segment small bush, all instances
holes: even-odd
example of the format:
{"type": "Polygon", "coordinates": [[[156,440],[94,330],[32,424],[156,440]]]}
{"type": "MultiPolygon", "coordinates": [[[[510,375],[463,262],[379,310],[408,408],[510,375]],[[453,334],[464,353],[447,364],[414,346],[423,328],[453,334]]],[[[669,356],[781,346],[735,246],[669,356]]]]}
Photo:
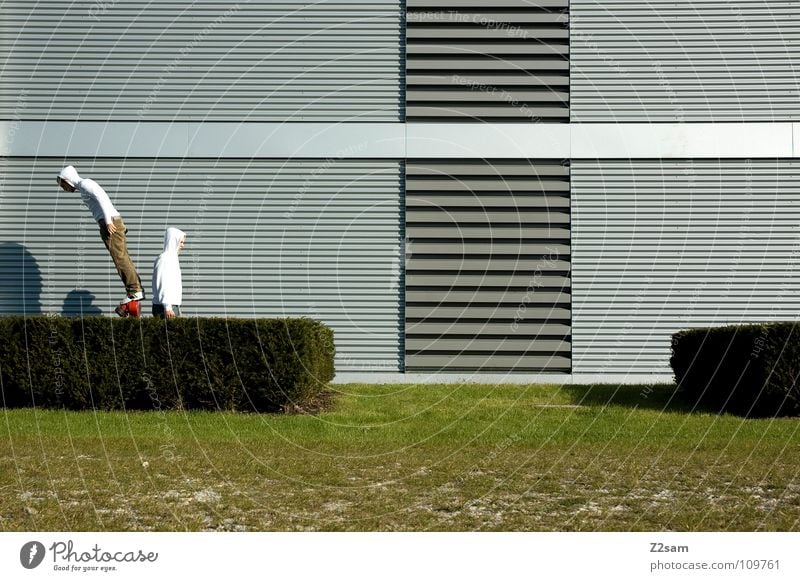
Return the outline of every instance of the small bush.
{"type": "Polygon", "coordinates": [[[744,416],[761,417],[780,415],[800,415],[800,323],[776,323],[772,324],[745,325],[686,330],[673,334],[671,364],[681,396],[694,405],[717,412],[727,412],[744,416]]]}
{"type": "Polygon", "coordinates": [[[150,318],[138,319],[115,319],[103,317],[71,318],[43,317],[0,317],[0,374],[3,402],[6,407],[44,407],[74,409],[212,409],[254,411],[277,411],[291,405],[302,405],[319,392],[333,377],[333,332],[322,323],[305,318],[261,319],[189,318],[167,320],[150,318]]]}

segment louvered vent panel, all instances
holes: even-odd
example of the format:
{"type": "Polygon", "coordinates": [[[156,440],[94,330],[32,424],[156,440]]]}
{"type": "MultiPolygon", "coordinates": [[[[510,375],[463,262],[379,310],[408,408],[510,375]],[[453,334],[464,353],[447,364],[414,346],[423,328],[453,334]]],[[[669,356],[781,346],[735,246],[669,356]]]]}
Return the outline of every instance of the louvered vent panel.
{"type": "Polygon", "coordinates": [[[464,121],[569,122],[569,10],[567,0],[500,0],[493,2],[470,0],[407,0],[406,114],[409,121],[429,121],[452,120],[464,121]]]}
{"type": "Polygon", "coordinates": [[[570,372],[570,226],[569,167],[559,161],[537,160],[423,160],[406,162],[406,327],[406,371],[570,372]]]}

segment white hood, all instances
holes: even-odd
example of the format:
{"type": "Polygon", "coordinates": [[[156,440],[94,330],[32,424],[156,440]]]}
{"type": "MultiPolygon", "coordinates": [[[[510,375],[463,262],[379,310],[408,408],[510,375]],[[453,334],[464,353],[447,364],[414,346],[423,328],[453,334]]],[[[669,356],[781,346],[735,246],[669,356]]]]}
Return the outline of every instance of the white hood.
{"type": "Polygon", "coordinates": [[[74,187],[77,187],[78,183],[82,180],[77,171],[73,166],[69,165],[64,167],[59,174],[59,177],[67,182],[74,187]]]}
{"type": "Polygon", "coordinates": [[[169,307],[182,304],[182,278],[179,260],[178,248],[181,240],[185,237],[185,233],[177,228],[170,227],[165,232],[163,251],[154,262],[152,284],[152,300],[154,304],[165,305],[169,307]]]}
{"type": "Polygon", "coordinates": [[[168,227],[165,233],[163,248],[163,253],[173,252],[177,253],[180,242],[186,236],[184,232],[174,227],[168,227]]]}

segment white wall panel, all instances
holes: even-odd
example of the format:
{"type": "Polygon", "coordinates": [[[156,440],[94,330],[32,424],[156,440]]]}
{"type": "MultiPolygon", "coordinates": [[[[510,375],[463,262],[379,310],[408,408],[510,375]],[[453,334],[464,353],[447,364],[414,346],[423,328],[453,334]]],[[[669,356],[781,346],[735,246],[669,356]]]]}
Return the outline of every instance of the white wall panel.
{"type": "Polygon", "coordinates": [[[0,118],[39,120],[258,121],[401,121],[403,108],[401,4],[395,0],[250,1],[242,2],[174,0],[50,1],[2,1],[0,7],[0,118]]]}
{"type": "MultiPolygon", "coordinates": [[[[101,159],[69,158],[83,176],[93,178],[105,188],[129,228],[128,247],[149,295],[153,260],[161,250],[165,227],[175,225],[188,233],[187,248],[181,256],[184,290],[184,312],[188,315],[245,317],[308,316],[329,324],[335,332],[338,370],[399,370],[401,356],[402,286],[401,277],[402,163],[386,160],[101,159]]],[[[76,196],[59,190],[54,179],[66,160],[49,158],[0,158],[0,313],[59,313],[70,316],[85,314],[111,314],[124,290],[89,212],[76,196]]],[[[149,298],[144,313],[150,314],[149,298]]]]}
{"type": "Polygon", "coordinates": [[[800,4],[797,0],[709,0],[698,2],[691,0],[572,0],[570,4],[570,78],[571,120],[582,122],[797,121],[800,117],[800,4]]]}
{"type": "Polygon", "coordinates": [[[670,335],[682,328],[775,320],[797,320],[800,316],[800,161],[779,159],[683,160],[572,160],[572,234],[573,372],[577,374],[669,374],[670,335]]]}

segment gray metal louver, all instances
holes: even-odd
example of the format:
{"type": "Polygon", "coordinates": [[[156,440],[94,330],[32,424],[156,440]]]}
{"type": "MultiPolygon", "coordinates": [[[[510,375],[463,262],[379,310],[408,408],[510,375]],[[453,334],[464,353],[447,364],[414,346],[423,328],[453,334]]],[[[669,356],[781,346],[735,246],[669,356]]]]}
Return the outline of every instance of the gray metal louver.
{"type": "Polygon", "coordinates": [[[571,171],[573,225],[572,279],[573,313],[573,372],[578,373],[670,374],[670,334],[684,328],[776,320],[797,320],[800,315],[800,249],[797,226],[800,221],[800,161],[787,159],[745,159],[703,160],[573,160],[571,171]]]}
{"type": "Polygon", "coordinates": [[[217,2],[124,0],[63,2],[54,1],[2,1],[0,10],[0,118],[48,120],[301,121],[402,121],[402,8],[396,0],[324,0],[320,2],[282,1],[217,2]]]}
{"type": "Polygon", "coordinates": [[[407,371],[570,372],[570,220],[569,167],[559,161],[537,160],[408,160],[406,167],[406,203],[405,346],[407,371]]]}
{"type": "Polygon", "coordinates": [[[581,122],[724,122],[800,120],[800,2],[792,0],[716,0],[697,2],[690,0],[629,0],[621,1],[571,0],[571,120],[581,122]]]}
{"type": "Polygon", "coordinates": [[[471,0],[407,0],[406,117],[409,121],[530,121],[569,122],[569,0],[501,0],[494,2],[471,0]]]}
{"type": "MultiPolygon", "coordinates": [[[[249,317],[308,316],[328,323],[335,331],[338,370],[399,370],[401,362],[401,275],[402,163],[395,160],[360,160],[164,159],[70,159],[82,175],[96,179],[108,192],[129,228],[129,248],[148,295],[145,312],[150,315],[149,296],[153,261],[160,251],[166,226],[177,226],[188,233],[187,246],[181,257],[184,291],[184,312],[189,315],[249,317]]],[[[0,281],[0,314],[16,313],[109,314],[124,292],[90,215],[77,196],[57,190],[55,177],[65,160],[46,158],[0,158],[0,281]]]]}

